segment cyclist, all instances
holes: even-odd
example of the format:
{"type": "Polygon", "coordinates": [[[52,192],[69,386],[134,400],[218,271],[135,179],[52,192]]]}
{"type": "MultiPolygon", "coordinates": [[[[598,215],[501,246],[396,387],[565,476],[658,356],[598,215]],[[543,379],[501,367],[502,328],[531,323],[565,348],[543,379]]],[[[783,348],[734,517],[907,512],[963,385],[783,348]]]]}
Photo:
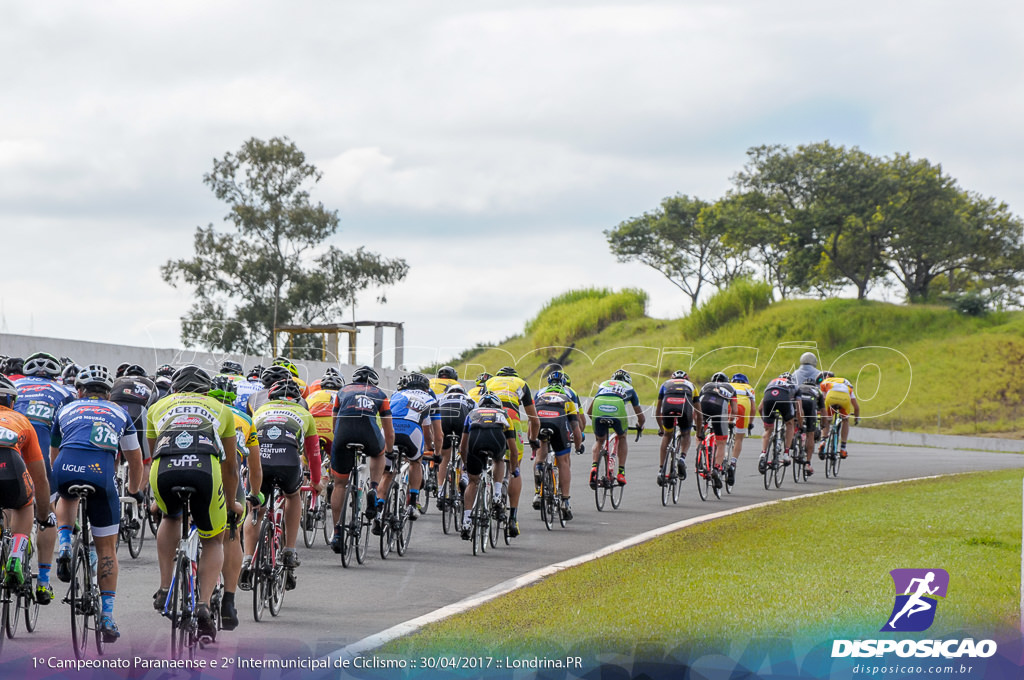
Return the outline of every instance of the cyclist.
{"type": "MultiPolygon", "coordinates": [[[[323,376],[312,382],[308,385],[307,392],[307,400],[318,391],[323,389],[322,384],[324,379],[329,377],[333,378],[332,382],[336,382],[340,385],[344,385],[344,379],[338,371],[337,369],[332,366],[327,368],[323,376]]],[[[332,388],[336,390],[340,388],[332,388]]]]}
{"type": "Polygon", "coordinates": [[[669,475],[662,476],[668,447],[674,436],[674,430],[677,425],[681,432],[678,466],[678,474],[682,479],[686,479],[686,454],[689,448],[693,423],[693,397],[696,387],[689,379],[687,372],[683,370],[678,370],[672,373],[671,378],[663,383],[659,389],[655,413],[661,436],[659,455],[659,470],[657,474],[657,484],[662,487],[669,475]]]}
{"type": "MultiPolygon", "coordinates": [[[[278,365],[272,365],[262,371],[260,378],[263,388],[248,397],[245,408],[247,412],[250,416],[254,415],[256,410],[269,400],[269,389],[275,384],[282,381],[290,379],[294,381],[292,374],[286,367],[278,365]]],[[[306,402],[302,400],[301,405],[308,408],[306,402]]]]}
{"type": "Polygon", "coordinates": [[[707,421],[715,437],[715,443],[712,480],[716,487],[721,488],[723,481],[723,463],[729,423],[731,422],[735,413],[736,390],[729,382],[725,372],[716,372],[706,384],[701,387],[695,406],[695,421],[698,434],[703,432],[703,423],[707,421]]]}
{"type": "Polygon", "coordinates": [[[264,369],[260,364],[251,368],[244,380],[237,380],[235,383],[235,390],[236,395],[235,406],[248,413],[247,407],[249,398],[254,394],[266,389],[261,380],[261,376],[264,369]]]}
{"type": "Polygon", "coordinates": [[[196,525],[202,546],[198,567],[200,580],[199,601],[196,610],[200,637],[215,639],[216,627],[208,605],[224,561],[223,539],[228,511],[240,516],[244,510],[237,501],[238,473],[234,416],[228,407],[207,395],[213,387],[209,374],[197,365],[187,365],[176,371],[172,378],[172,393],[154,404],[147,413],[147,435],[155,463],[151,468],[150,481],[162,517],[157,536],[160,588],[154,595],[154,609],[163,611],[173,575],[173,560],[181,533],[182,499],[171,490],[176,486],[188,486],[196,489],[189,503],[192,522],[196,525]]]}
{"type": "MultiPolygon", "coordinates": [[[[311,484],[317,494],[322,491],[320,445],[313,417],[303,405],[300,386],[289,378],[274,384],[269,390],[268,401],[258,408],[253,416],[253,424],[257,431],[262,467],[262,484],[259,491],[267,497],[276,484],[284,496],[285,544],[281,560],[286,571],[286,590],[294,589],[296,584],[294,570],[301,565],[295,550],[302,510],[299,493],[303,479],[302,453],[309,463],[311,484]]],[[[249,568],[257,540],[257,526],[251,522],[245,524],[245,552],[240,581],[248,584],[250,572],[249,568]]],[[[262,506],[258,512],[260,520],[265,510],[262,506]]]]}
{"type": "Polygon", "coordinates": [[[342,508],[346,500],[348,478],[356,463],[355,453],[348,448],[348,444],[362,444],[364,453],[369,456],[370,490],[367,496],[366,515],[372,519],[376,513],[376,493],[383,473],[385,458],[383,454],[393,449],[395,436],[392,422],[390,402],[386,394],[378,387],[379,377],[374,369],[364,365],[354,370],[351,382],[340,389],[336,395],[333,412],[335,427],[331,457],[332,475],[336,481],[330,500],[335,531],[331,543],[333,552],[340,553],[342,548],[342,528],[338,526],[342,508]]]}
{"type": "Polygon", "coordinates": [[[134,426],[128,414],[119,406],[108,400],[114,380],[106,367],[101,365],[90,365],[75,378],[80,398],[65,405],[57,413],[50,440],[50,455],[53,462],[55,484],[60,497],[57,503],[58,539],[57,575],[62,582],[70,582],[72,574],[72,532],[78,509],[79,499],[69,494],[70,486],[85,484],[93,486],[96,490],[88,499],[87,508],[96,550],[98,567],[98,583],[101,590],[102,611],[100,627],[105,642],[115,642],[119,636],[113,613],[118,575],[116,544],[121,514],[120,497],[115,485],[115,459],[119,448],[129,465],[128,494],[138,503],[144,500],[140,491],[142,480],[142,455],[134,426]]]}
{"type": "Polygon", "coordinates": [[[817,377],[819,371],[817,367],[818,359],[816,355],[809,351],[802,354],[800,358],[800,365],[793,373],[794,379],[798,385],[807,384],[808,380],[814,381],[817,377]]]}
{"type": "MultiPolygon", "coordinates": [[[[14,410],[25,416],[33,428],[40,446],[48,454],[52,426],[57,412],[62,406],[74,400],[78,394],[56,380],[60,376],[59,361],[52,355],[40,352],[28,357],[23,366],[25,377],[13,382],[19,395],[14,410]]],[[[41,527],[37,534],[36,545],[38,576],[35,598],[41,604],[48,604],[54,595],[50,583],[50,574],[57,533],[55,529],[41,527]]],[[[56,487],[49,455],[43,454],[43,463],[47,473],[49,494],[48,501],[52,504],[57,502],[56,487]]]]}
{"type": "MultiPolygon", "coordinates": [[[[859,426],[860,416],[860,407],[852,385],[847,379],[836,376],[830,372],[823,372],[819,385],[824,395],[829,417],[835,412],[839,412],[842,423],[840,457],[845,459],[847,455],[847,442],[849,431],[849,414],[853,413],[855,420],[854,424],[859,426]]],[[[819,454],[819,458],[824,458],[824,439],[827,439],[831,424],[830,420],[826,420],[823,436],[823,441],[819,454]]]]}
{"type": "Polygon", "coordinates": [[[755,392],[746,375],[742,373],[736,373],[731,378],[730,383],[736,391],[736,415],[734,425],[734,442],[732,454],[726,471],[727,477],[727,483],[731,485],[735,483],[735,471],[745,437],[752,433],[754,408],[757,401],[755,392]]]}
{"type": "MultiPolygon", "coordinates": [[[[442,455],[438,470],[438,477],[445,477],[452,451],[450,439],[453,435],[460,441],[467,415],[475,408],[476,402],[468,396],[461,384],[456,383],[449,386],[439,400],[438,407],[442,436],[442,455]]],[[[465,480],[459,478],[460,491],[464,490],[468,480],[467,476],[465,480]]],[[[439,491],[438,496],[438,508],[442,509],[443,496],[439,491]]]]}
{"type": "Polygon", "coordinates": [[[773,415],[777,410],[782,416],[785,428],[785,439],[782,463],[787,467],[791,462],[789,452],[797,423],[803,423],[803,418],[801,402],[797,394],[798,387],[789,372],[784,372],[778,377],[769,382],[765,389],[758,411],[766,428],[762,438],[762,451],[759,458],[758,467],[759,473],[763,474],[767,466],[767,449],[774,427],[773,415]]]}
{"type": "MultiPolygon", "coordinates": [[[[425,450],[433,455],[442,434],[438,403],[431,390],[429,379],[421,373],[412,373],[399,382],[399,389],[391,396],[390,407],[395,435],[395,446],[401,446],[409,463],[409,497],[406,502],[409,519],[414,520],[418,517],[416,510],[419,504],[419,492],[422,482],[422,466],[418,463],[425,450]]],[[[385,492],[389,489],[393,477],[398,471],[392,469],[391,459],[387,459],[380,486],[385,492]]],[[[377,497],[376,502],[378,511],[383,508],[385,499],[377,497]]],[[[380,532],[379,521],[375,521],[372,530],[375,534],[380,532]]]]}
{"type": "Polygon", "coordinates": [[[493,473],[495,479],[505,479],[505,450],[512,452],[516,446],[516,434],[501,399],[493,393],[485,393],[480,399],[478,406],[466,416],[462,433],[460,448],[464,453],[466,469],[469,477],[465,494],[464,519],[460,537],[464,540],[471,540],[471,512],[476,500],[479,478],[486,464],[486,459],[489,455],[494,462],[493,473]]]}
{"type": "Polygon", "coordinates": [[[74,389],[74,381],[76,376],[82,369],[82,367],[76,364],[72,363],[62,369],[60,382],[64,385],[68,387],[73,391],[74,389]]]}
{"type": "Polygon", "coordinates": [[[436,377],[429,380],[429,387],[435,396],[443,395],[450,386],[458,384],[458,375],[456,369],[450,366],[443,366],[436,372],[436,377]]]}
{"type": "Polygon", "coordinates": [[[595,438],[592,466],[590,476],[590,485],[592,489],[596,488],[598,471],[597,466],[601,451],[607,439],[609,428],[613,429],[618,436],[618,462],[617,481],[619,485],[626,485],[625,467],[628,451],[628,443],[625,435],[628,427],[626,407],[627,403],[631,406],[637,418],[637,427],[642,432],[646,419],[639,405],[639,399],[631,383],[631,376],[626,370],[618,369],[609,380],[601,383],[587,413],[593,421],[595,438]],[[594,415],[595,409],[599,415],[594,415]]]}
{"type": "Polygon", "coordinates": [[[573,400],[577,407],[582,437],[585,441],[585,434],[583,431],[587,424],[587,418],[583,406],[582,401],[577,392],[572,389],[571,384],[571,379],[568,373],[562,371],[562,385],[565,390],[567,395],[573,400]]]}
{"type": "Polygon", "coordinates": [[[535,443],[539,427],[539,422],[532,394],[526,381],[520,378],[513,367],[505,366],[500,369],[495,376],[487,380],[484,387],[486,391],[492,392],[500,398],[517,435],[517,446],[509,451],[510,474],[509,491],[509,534],[513,537],[519,536],[520,531],[517,519],[517,512],[521,491],[520,465],[522,457],[522,440],[524,429],[520,413],[520,406],[526,412],[528,420],[526,433],[531,443],[535,443]]]}
{"type": "Polygon", "coordinates": [[[805,471],[808,476],[813,475],[813,469],[810,462],[814,452],[815,439],[820,433],[819,414],[823,412],[825,407],[824,396],[816,385],[817,381],[816,376],[804,380],[798,389],[798,395],[800,399],[803,418],[803,430],[805,434],[805,456],[806,462],[805,471]]]}
{"type": "MultiPolygon", "coordinates": [[[[299,372],[297,366],[289,359],[282,356],[278,356],[273,361],[273,366],[279,366],[283,367],[289,372],[292,379],[299,387],[302,393],[303,398],[308,394],[307,389],[307,385],[299,376],[299,372]]],[[[266,384],[265,379],[263,384],[266,384]]]]}
{"type": "Polygon", "coordinates": [[[486,382],[494,376],[486,372],[482,372],[475,378],[475,386],[468,391],[468,396],[474,400],[474,402],[479,403],[480,398],[485,391],[486,382]]]}
{"type": "MultiPolygon", "coordinates": [[[[144,369],[138,365],[129,365],[124,369],[122,377],[115,379],[111,392],[110,400],[120,406],[128,414],[137,433],[145,432],[147,411],[158,399],[156,386],[154,382],[148,378],[144,369]]],[[[143,471],[142,488],[146,486],[151,460],[148,444],[144,441],[140,441],[140,447],[143,453],[143,471]]]]}
{"type": "MultiPolygon", "coordinates": [[[[262,467],[257,432],[250,417],[234,404],[237,395],[233,391],[235,385],[230,374],[216,376],[212,381],[209,396],[228,406],[234,418],[237,460],[240,469],[245,465],[250,488],[258,490],[262,484],[262,467]]],[[[245,513],[251,509],[247,506],[245,485],[239,482],[234,499],[245,511],[242,516],[235,516],[233,512],[227,519],[231,525],[225,539],[224,556],[221,574],[224,582],[224,591],[221,606],[222,627],[226,630],[234,630],[238,624],[238,614],[234,603],[243,557],[240,530],[244,527],[245,513]]],[[[257,493],[250,504],[256,507],[262,503],[257,493]]]]}
{"type": "Polygon", "coordinates": [[[0,365],[0,374],[5,375],[13,382],[25,377],[23,371],[24,359],[19,357],[6,357],[0,365]]]}
{"type": "Polygon", "coordinates": [[[12,409],[18,399],[18,393],[12,381],[0,374],[0,509],[9,510],[11,517],[10,528],[13,534],[12,549],[6,567],[8,583],[23,584],[26,573],[24,562],[32,526],[34,506],[36,519],[43,525],[52,527],[50,493],[47,472],[35,429],[26,416],[12,409]]]}
{"type": "Polygon", "coordinates": [[[333,411],[335,396],[344,383],[340,375],[328,373],[321,378],[311,383],[307,406],[314,420],[321,447],[321,458],[329,454],[334,435],[334,426],[333,411]]]}
{"type": "Polygon", "coordinates": [[[221,363],[220,371],[216,377],[227,376],[233,381],[240,381],[244,377],[242,364],[232,360],[226,360],[221,363]]]}
{"type": "MultiPolygon", "coordinates": [[[[579,454],[583,452],[583,445],[576,404],[566,393],[563,387],[556,383],[539,392],[535,399],[535,404],[541,430],[547,428],[553,430],[547,445],[553,449],[557,460],[559,489],[561,493],[565,518],[570,521],[573,517],[570,504],[571,468],[570,448],[575,448],[579,454]]],[[[535,490],[534,509],[540,509],[540,495],[541,477],[543,461],[537,456],[537,450],[543,448],[543,443],[539,442],[540,446],[533,447],[532,443],[534,457],[537,461],[535,468],[535,490]]],[[[495,494],[500,492],[499,482],[495,481],[495,494]]]]}
{"type": "Polygon", "coordinates": [[[164,398],[171,392],[171,380],[175,370],[170,364],[163,364],[155,371],[153,380],[157,390],[157,400],[164,398]]]}

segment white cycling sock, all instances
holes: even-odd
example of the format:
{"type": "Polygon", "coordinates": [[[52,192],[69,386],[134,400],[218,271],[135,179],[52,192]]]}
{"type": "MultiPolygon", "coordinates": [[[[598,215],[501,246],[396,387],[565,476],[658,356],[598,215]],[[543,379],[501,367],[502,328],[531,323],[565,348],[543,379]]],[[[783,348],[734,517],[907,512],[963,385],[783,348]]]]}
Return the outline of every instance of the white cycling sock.
{"type": "Polygon", "coordinates": [[[502,490],[503,482],[494,482],[494,498],[499,499],[502,494],[502,490]]]}

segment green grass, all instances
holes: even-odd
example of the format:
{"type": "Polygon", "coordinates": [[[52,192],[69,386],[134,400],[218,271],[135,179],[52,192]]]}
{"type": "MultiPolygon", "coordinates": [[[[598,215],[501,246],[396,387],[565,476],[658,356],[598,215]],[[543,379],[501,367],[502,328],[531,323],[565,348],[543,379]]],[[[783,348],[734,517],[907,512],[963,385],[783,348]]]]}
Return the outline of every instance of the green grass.
{"type": "Polygon", "coordinates": [[[804,498],[699,524],[562,572],[389,644],[382,652],[401,656],[433,650],[468,649],[479,655],[574,650],[584,654],[639,645],[673,648],[681,643],[725,641],[777,635],[810,639],[876,636],[892,608],[894,589],[888,573],[893,568],[943,568],[950,573],[949,591],[928,634],[936,637],[958,630],[992,631],[1015,629],[1018,624],[1021,542],[1021,470],[961,475],[804,498]]]}
{"type": "MultiPolygon", "coordinates": [[[[718,370],[741,371],[753,379],[759,392],[771,377],[798,364],[799,357],[809,347],[815,347],[823,364],[855,382],[862,406],[863,426],[959,434],[1024,432],[1024,312],[999,312],[980,317],[965,316],[945,307],[930,305],[903,305],[845,299],[780,301],[760,309],[756,294],[721,295],[690,318],[663,320],[641,317],[608,322],[603,328],[578,336],[565,365],[578,392],[589,395],[620,366],[631,371],[642,401],[652,405],[658,385],[676,368],[685,368],[698,383],[718,370]]],[[[456,367],[467,376],[513,364],[536,388],[540,383],[540,366],[561,355],[566,348],[537,340],[543,334],[514,337],[494,348],[483,348],[462,358],[456,367]]],[[[559,311],[590,303],[591,297],[551,306],[538,318],[559,317],[559,311]]]]}
{"type": "Polygon", "coordinates": [[[643,317],[648,299],[647,294],[641,290],[628,288],[618,292],[603,288],[587,288],[564,293],[550,300],[535,317],[526,324],[525,332],[537,345],[569,345],[579,338],[602,330],[612,322],[643,317]]]}

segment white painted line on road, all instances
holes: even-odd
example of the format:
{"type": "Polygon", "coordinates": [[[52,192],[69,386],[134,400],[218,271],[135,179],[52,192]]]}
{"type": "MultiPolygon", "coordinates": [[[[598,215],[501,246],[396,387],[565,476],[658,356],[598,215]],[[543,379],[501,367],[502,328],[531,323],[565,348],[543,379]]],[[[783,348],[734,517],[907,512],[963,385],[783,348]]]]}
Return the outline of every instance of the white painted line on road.
{"type": "MultiPolygon", "coordinates": [[[[366,653],[396,639],[413,633],[424,626],[464,612],[517,589],[533,584],[562,570],[588,562],[687,527],[731,515],[786,502],[829,494],[914,481],[934,479],[961,473],[950,473],[945,475],[934,475],[866,484],[792,496],[734,508],[687,519],[639,534],[588,554],[543,567],[503,582],[462,600],[401,623],[351,644],[334,653],[327,655],[327,658],[349,658],[366,653]]],[[[1020,605],[1024,616],[1024,594],[1020,605]]],[[[1022,549],[1022,569],[1024,569],[1024,549],[1022,549]]]]}

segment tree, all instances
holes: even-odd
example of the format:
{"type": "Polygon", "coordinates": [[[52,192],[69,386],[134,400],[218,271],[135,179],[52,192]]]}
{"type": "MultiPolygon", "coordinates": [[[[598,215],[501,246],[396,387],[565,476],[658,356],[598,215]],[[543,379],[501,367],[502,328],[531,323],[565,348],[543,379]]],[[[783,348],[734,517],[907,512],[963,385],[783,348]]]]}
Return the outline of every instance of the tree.
{"type": "Polygon", "coordinates": [[[167,261],[161,269],[162,278],[173,287],[183,283],[195,288],[195,302],[182,320],[181,339],[187,344],[231,352],[264,353],[273,345],[273,329],[288,323],[308,324],[331,321],[355,303],[356,295],[372,286],[385,286],[402,280],[409,269],[403,258],[388,259],[360,248],[348,254],[325,242],[338,231],[338,213],[310,200],[309,187],[321,180],[321,173],[288,138],[274,138],[268,141],[250,138],[237,153],[228,153],[213,162],[213,170],[202,179],[230,209],[224,219],[234,228],[229,232],[217,232],[212,224],[195,229],[193,258],[167,261]]]}
{"type": "Polygon", "coordinates": [[[699,199],[680,194],[663,200],[659,209],[622,222],[615,229],[603,231],[612,251],[620,262],[636,261],[655,269],[686,294],[695,308],[705,283],[716,286],[725,285],[744,272],[742,263],[732,256],[732,252],[722,241],[724,223],[704,213],[710,204],[699,199]]]}

